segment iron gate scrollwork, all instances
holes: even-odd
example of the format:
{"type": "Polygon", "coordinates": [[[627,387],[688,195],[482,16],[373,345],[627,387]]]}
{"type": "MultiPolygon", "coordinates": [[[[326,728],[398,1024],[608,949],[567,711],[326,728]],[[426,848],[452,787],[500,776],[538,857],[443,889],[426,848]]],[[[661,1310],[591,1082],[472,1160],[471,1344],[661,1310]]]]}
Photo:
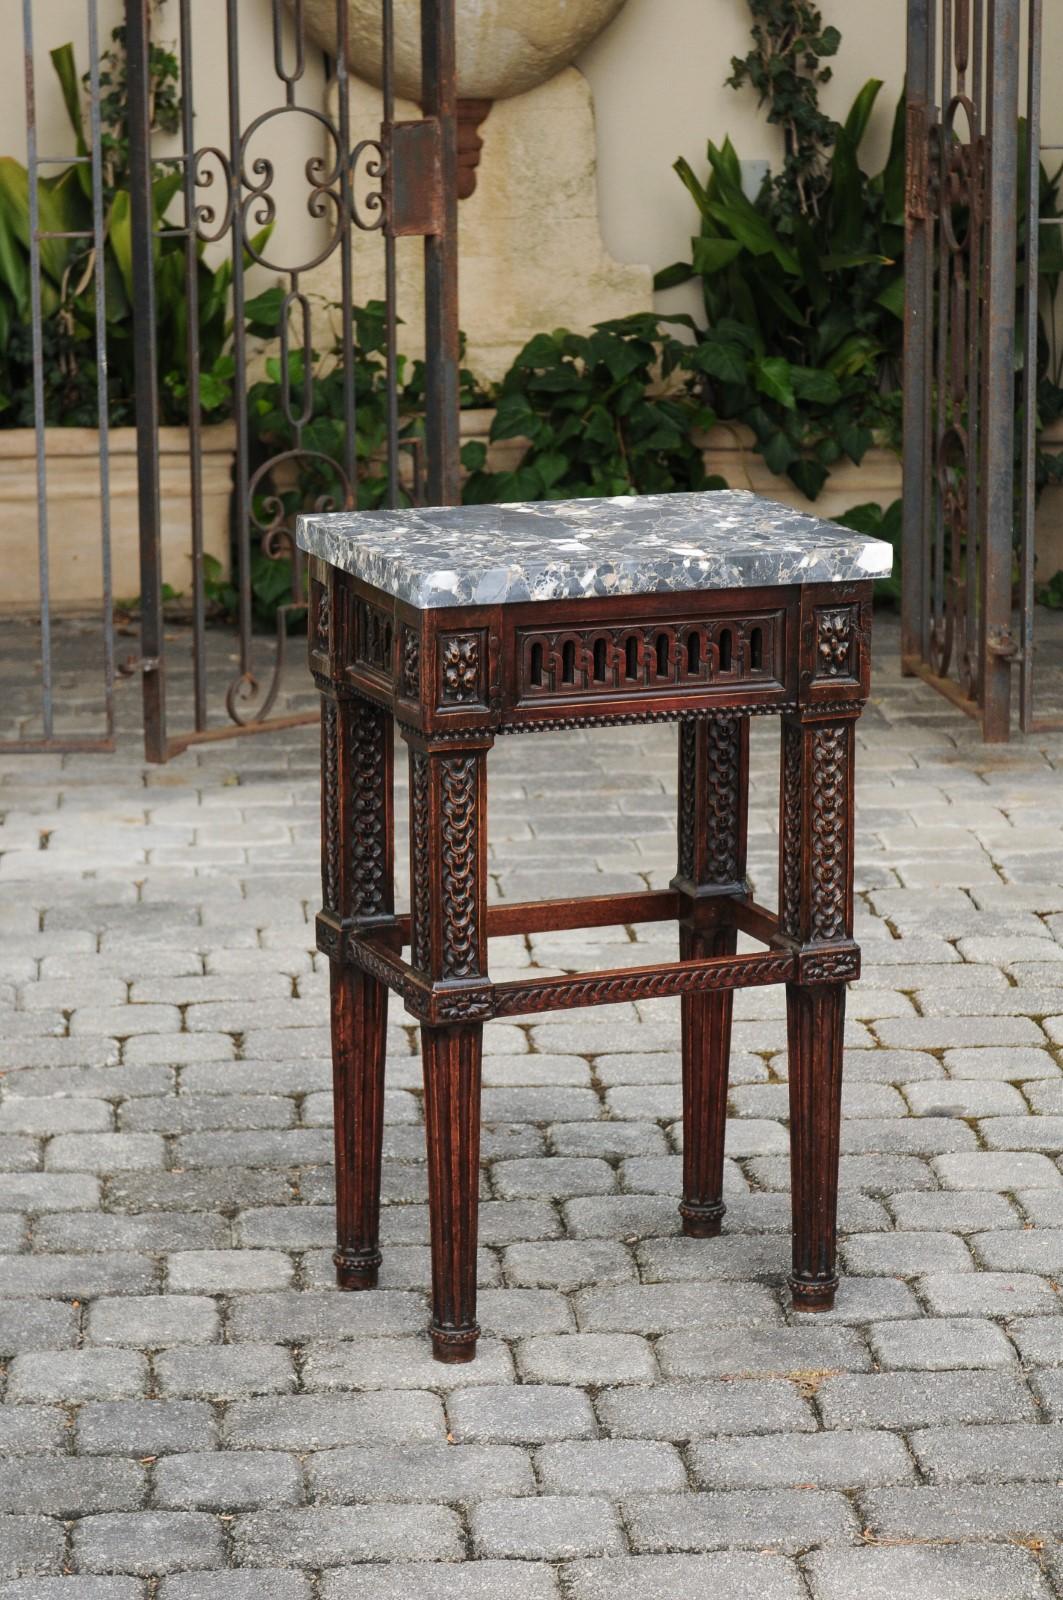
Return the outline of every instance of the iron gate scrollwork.
{"type": "Polygon", "coordinates": [[[334,47],[324,105],[315,102],[307,68],[311,44],[302,0],[269,0],[276,103],[243,123],[241,102],[241,3],[225,0],[228,145],[196,145],[192,0],[178,0],[182,107],[180,154],[160,157],[151,150],[151,0],[126,0],[129,87],[141,569],[141,631],[145,744],[148,760],[162,761],[192,743],[316,718],[317,712],[271,718],[284,662],[288,617],[307,606],[301,561],[294,546],[294,513],[282,487],[299,471],[315,464],[329,487],[314,500],[317,509],[357,508],[359,477],[351,228],[381,234],[384,259],[385,504],[400,498],[396,238],[422,235],[425,259],[424,493],[432,503],[453,503],[458,493],[457,175],[454,0],[422,0],[423,116],[418,122],[398,122],[395,117],[393,0],[380,0],[383,37],[382,124],[377,134],[351,128],[349,0],[336,0],[334,47]],[[171,734],[168,726],[161,542],[158,379],[153,257],[160,236],[185,241],[188,394],[199,393],[197,262],[202,248],[227,243],[231,260],[236,456],[234,495],[238,665],[225,693],[226,724],[210,714],[207,666],[207,573],[204,560],[199,410],[190,402],[192,534],[192,727],[171,734]],[[311,305],[305,285],[307,273],[339,256],[343,441],[340,450],[323,450],[315,428],[311,305]],[[246,402],[253,365],[246,332],[249,305],[261,316],[262,292],[248,296],[251,271],[276,285],[276,356],[284,437],[277,448],[255,449],[246,402]],[[305,214],[319,229],[313,246],[293,261],[274,239],[278,210],[275,158],[268,144],[296,117],[310,118],[319,132],[322,151],[305,161],[305,214]],[[256,557],[289,564],[291,589],[278,608],[276,645],[267,672],[259,671],[251,573],[256,557]],[[159,165],[179,171],[182,216],[158,216],[152,188],[159,165]]]}

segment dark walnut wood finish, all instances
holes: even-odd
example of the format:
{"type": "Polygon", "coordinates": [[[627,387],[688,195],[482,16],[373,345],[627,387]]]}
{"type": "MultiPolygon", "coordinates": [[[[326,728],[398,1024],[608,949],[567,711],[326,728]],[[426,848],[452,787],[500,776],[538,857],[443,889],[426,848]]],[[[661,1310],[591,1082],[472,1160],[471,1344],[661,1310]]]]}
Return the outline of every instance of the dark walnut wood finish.
{"type": "Polygon", "coordinates": [[[687,1235],[719,1234],[733,990],[782,981],[787,987],[793,1202],[793,1299],[800,1310],[829,1309],[834,1299],[844,986],[860,972],[853,932],[853,734],[869,688],[871,583],[857,582],[418,611],[316,560],[311,563],[310,664],[323,696],[323,902],[317,943],[330,958],[336,1118],[338,1283],[345,1289],[374,1287],[380,1262],[379,1201],[387,993],[393,989],[422,1027],[432,1247],[434,1353],[445,1362],[472,1360],[478,1333],[475,1305],[482,1028],[489,1018],[661,996],[681,997],[685,1143],[680,1210],[687,1235]],[[662,720],[679,721],[678,871],[668,891],[487,907],[486,894],[486,771],[488,750],[500,734],[662,720]],[[680,927],[680,960],[642,967],[493,984],[489,977],[488,938],[510,933],[672,920],[680,927]],[[749,717],[776,713],[782,724],[779,911],[756,905],[745,876],[749,717]],[[397,916],[393,903],[392,742],[395,721],[409,750],[412,912],[397,916]],[[765,947],[737,955],[740,931],[765,947]]]}

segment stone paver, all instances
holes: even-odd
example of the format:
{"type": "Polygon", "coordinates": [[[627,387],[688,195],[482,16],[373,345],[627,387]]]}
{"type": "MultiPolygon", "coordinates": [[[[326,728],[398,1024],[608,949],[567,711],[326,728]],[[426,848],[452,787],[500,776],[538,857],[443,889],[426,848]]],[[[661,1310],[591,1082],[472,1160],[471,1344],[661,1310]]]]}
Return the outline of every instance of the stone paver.
{"type": "MultiPolygon", "coordinates": [[[[1063,1596],[1063,954],[1063,846],[1056,850],[1063,735],[1045,734],[990,751],[948,706],[898,670],[896,622],[881,618],[874,703],[858,730],[858,927],[866,973],[850,1003],[843,1109],[841,1286],[835,1311],[814,1319],[792,1314],[787,1297],[789,1182],[784,996],[766,989],[737,998],[722,1238],[680,1237],[681,1079],[677,1004],[654,1002],[490,1026],[485,1039],[480,1361],[468,1368],[439,1368],[427,1350],[428,1214],[417,1031],[397,1004],[388,1031],[382,1288],[345,1296],[331,1286],[332,1147],[326,963],[315,952],[319,735],[310,727],[193,749],[162,769],[143,765],[134,736],[134,682],[120,682],[118,753],[0,757],[0,884],[0,998],[0,1600],[641,1600],[1049,1600],[1063,1596]]],[[[666,885],[671,872],[675,729],[656,727],[499,742],[492,754],[492,889],[507,897],[554,893],[559,867],[587,892],[666,885]]],[[[564,971],[661,959],[672,932],[655,925],[508,937],[491,950],[497,972],[564,971]]],[[[759,898],[775,903],[776,727],[753,719],[750,860],[759,898]]],[[[313,694],[295,649],[277,710],[306,708],[313,694]]],[[[212,683],[229,681],[228,635],[216,634],[212,683]]],[[[405,862],[405,768],[397,763],[399,862],[405,862]]]]}

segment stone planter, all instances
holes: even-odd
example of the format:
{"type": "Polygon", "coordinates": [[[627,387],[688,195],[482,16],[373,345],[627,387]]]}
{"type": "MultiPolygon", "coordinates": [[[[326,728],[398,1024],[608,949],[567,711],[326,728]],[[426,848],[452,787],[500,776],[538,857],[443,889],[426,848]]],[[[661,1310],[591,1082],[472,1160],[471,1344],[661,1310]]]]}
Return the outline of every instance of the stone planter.
{"type": "MultiPolygon", "coordinates": [[[[46,431],[47,496],[51,601],[54,607],[70,610],[99,607],[102,596],[100,491],[99,484],[100,434],[88,428],[51,428],[46,431]]],[[[35,433],[30,429],[0,430],[0,570],[4,575],[0,604],[4,611],[30,611],[39,607],[35,433]]],[[[192,581],[188,430],[177,426],[159,430],[163,581],[178,593],[188,594],[192,581]]],[[[116,600],[136,597],[140,591],[136,429],[124,426],[109,431],[112,591],[116,600]]],[[[203,547],[228,572],[230,564],[230,517],[235,449],[235,426],[227,422],[202,428],[203,547]]]]}
{"type": "MultiPolygon", "coordinates": [[[[499,0],[456,0],[457,88],[461,98],[492,101],[524,93],[551,78],[578,55],[619,11],[626,0],[499,0]]],[[[352,70],[378,87],[382,79],[382,47],[381,0],[349,0],[349,59],[352,70]]],[[[395,0],[395,85],[399,96],[419,101],[421,83],[420,0],[395,0]]],[[[336,0],[303,0],[307,29],[332,56],[336,53],[336,0]]]]}
{"type": "Polygon", "coordinates": [[[866,453],[859,467],[846,458],[831,469],[830,477],[816,501],[810,501],[798,491],[788,478],[772,473],[756,450],[753,432],[742,424],[720,423],[697,440],[702,445],[707,473],[721,475],[732,489],[749,489],[762,496],[823,518],[833,518],[860,504],[879,503],[884,510],[902,494],[902,468],[900,458],[890,449],[873,448],[866,453]]]}

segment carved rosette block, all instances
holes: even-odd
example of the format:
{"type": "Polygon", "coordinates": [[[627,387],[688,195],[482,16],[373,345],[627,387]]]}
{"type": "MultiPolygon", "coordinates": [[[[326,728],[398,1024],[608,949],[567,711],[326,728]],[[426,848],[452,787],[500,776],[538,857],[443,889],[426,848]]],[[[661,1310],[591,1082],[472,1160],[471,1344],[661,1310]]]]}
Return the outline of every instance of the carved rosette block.
{"type": "Polygon", "coordinates": [[[853,606],[835,608],[819,608],[816,613],[816,678],[853,677],[853,660],[856,629],[856,621],[853,606]]]}
{"type": "Polygon", "coordinates": [[[485,706],[485,654],[483,634],[478,632],[459,635],[444,635],[440,640],[440,704],[445,707],[456,706],[485,706]]]}

